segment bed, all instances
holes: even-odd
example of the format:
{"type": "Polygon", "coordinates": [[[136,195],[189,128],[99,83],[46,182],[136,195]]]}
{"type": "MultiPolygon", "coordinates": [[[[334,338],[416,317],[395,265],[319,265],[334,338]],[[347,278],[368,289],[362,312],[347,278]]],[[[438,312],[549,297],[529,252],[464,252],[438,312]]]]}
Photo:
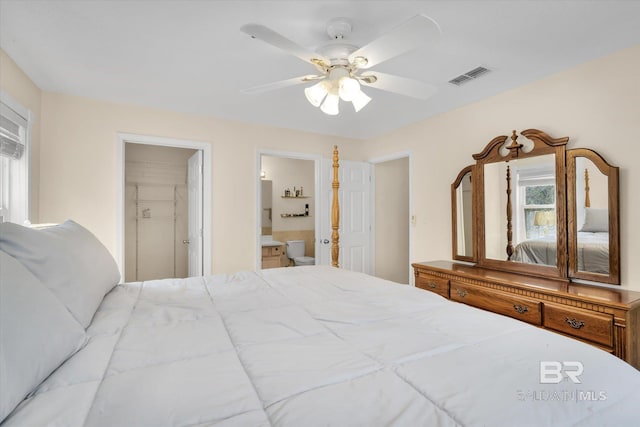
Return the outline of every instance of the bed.
{"type": "MultiPolygon", "coordinates": [[[[578,271],[586,271],[596,273],[609,274],[609,233],[601,231],[590,232],[586,231],[580,231],[577,233],[578,249],[578,271]]],[[[515,246],[511,260],[517,262],[540,264],[553,266],[557,265],[557,243],[555,235],[551,235],[536,239],[527,240],[515,246]]]]}
{"type": "Polygon", "coordinates": [[[597,348],[505,317],[449,301],[433,293],[330,266],[289,267],[224,275],[117,284],[119,277],[115,263],[104,246],[86,229],[70,220],[57,226],[37,231],[13,224],[0,224],[1,315],[0,412],[3,426],[303,426],[326,425],[347,426],[550,425],[633,425],[640,416],[640,373],[625,362],[597,348]]]}

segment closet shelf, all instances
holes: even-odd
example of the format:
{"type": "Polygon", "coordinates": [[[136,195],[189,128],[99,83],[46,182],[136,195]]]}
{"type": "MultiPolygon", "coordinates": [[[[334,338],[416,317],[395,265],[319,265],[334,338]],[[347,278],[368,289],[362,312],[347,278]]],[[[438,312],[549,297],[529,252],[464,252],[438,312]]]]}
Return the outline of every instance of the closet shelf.
{"type": "Polygon", "coordinates": [[[281,196],[281,198],[290,199],[304,199],[311,198],[311,196],[281,196]]]}
{"type": "Polygon", "coordinates": [[[280,215],[282,218],[301,217],[311,217],[311,215],[307,215],[303,213],[294,213],[296,214],[288,213],[284,213],[280,215]]]}

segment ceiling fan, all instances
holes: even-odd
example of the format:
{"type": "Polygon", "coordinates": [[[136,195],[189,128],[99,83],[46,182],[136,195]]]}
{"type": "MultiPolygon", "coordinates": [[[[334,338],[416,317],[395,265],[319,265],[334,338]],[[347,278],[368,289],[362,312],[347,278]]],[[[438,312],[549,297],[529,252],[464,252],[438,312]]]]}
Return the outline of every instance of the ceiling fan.
{"type": "Polygon", "coordinates": [[[310,103],[330,115],[338,115],[340,99],[352,103],[356,113],[372,99],[361,90],[361,84],[370,87],[420,99],[427,99],[437,91],[435,86],[415,80],[380,72],[369,71],[370,68],[394,57],[440,38],[440,29],[435,21],[425,15],[417,15],[399,26],[362,47],[354,46],[345,40],[350,35],[352,27],[348,18],[336,18],[328,23],[327,32],[332,40],[314,52],[301,46],[267,27],[257,24],[245,24],[240,30],[254,38],[281,49],[315,66],[319,73],[307,75],[270,83],[243,90],[244,93],[258,93],[304,83],[318,82],[304,90],[305,94],[310,103]]]}

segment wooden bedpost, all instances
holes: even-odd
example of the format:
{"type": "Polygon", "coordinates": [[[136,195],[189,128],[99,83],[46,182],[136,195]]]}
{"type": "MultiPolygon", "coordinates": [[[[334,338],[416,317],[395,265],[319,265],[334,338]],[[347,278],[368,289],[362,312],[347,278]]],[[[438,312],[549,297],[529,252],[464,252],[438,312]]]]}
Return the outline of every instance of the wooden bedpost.
{"type": "Polygon", "coordinates": [[[332,184],[333,194],[331,214],[332,240],[331,254],[332,260],[332,266],[339,267],[339,224],[340,220],[339,199],[339,158],[338,147],[334,145],[333,158],[333,179],[332,184]]]}
{"type": "Polygon", "coordinates": [[[589,176],[589,172],[587,168],[586,167],[584,172],[585,188],[585,201],[584,203],[585,207],[590,207],[590,195],[589,176]]]}
{"type": "Polygon", "coordinates": [[[506,192],[507,196],[506,217],[507,215],[507,241],[506,252],[508,257],[507,260],[511,260],[514,250],[513,241],[512,218],[512,205],[511,192],[512,194],[511,185],[511,176],[510,167],[507,162],[506,176],[507,186],[506,192]]]}

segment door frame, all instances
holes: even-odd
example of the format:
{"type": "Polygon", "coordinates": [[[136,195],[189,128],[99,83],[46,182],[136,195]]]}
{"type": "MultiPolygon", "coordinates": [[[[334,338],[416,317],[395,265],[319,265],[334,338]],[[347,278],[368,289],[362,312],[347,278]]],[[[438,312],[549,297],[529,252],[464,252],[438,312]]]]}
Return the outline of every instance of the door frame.
{"type": "Polygon", "coordinates": [[[125,144],[129,143],[201,150],[203,154],[203,225],[202,229],[203,239],[202,263],[204,275],[210,275],[212,263],[212,155],[212,145],[207,142],[125,133],[118,132],[117,136],[116,185],[117,191],[116,216],[117,220],[116,229],[116,262],[124,281],[124,257],[125,237],[124,233],[125,203],[125,144]]]}
{"type": "MultiPolygon", "coordinates": [[[[373,165],[372,178],[372,195],[371,199],[372,225],[372,235],[371,237],[372,247],[374,251],[376,246],[375,237],[375,229],[376,225],[375,212],[375,198],[376,190],[375,165],[377,164],[404,158],[408,158],[409,166],[409,218],[407,218],[409,226],[409,264],[408,268],[409,276],[409,284],[413,287],[415,278],[412,273],[413,251],[414,244],[413,243],[415,222],[416,222],[413,205],[413,152],[410,150],[388,154],[388,155],[377,157],[367,160],[373,165]]],[[[375,254],[372,254],[372,274],[375,275],[375,254]]]]}
{"type": "Polygon", "coordinates": [[[261,269],[262,254],[261,235],[262,194],[261,175],[261,158],[263,155],[275,157],[303,160],[312,160],[314,163],[314,188],[313,192],[314,202],[314,227],[315,241],[314,246],[316,254],[319,254],[320,238],[320,214],[323,212],[320,194],[320,169],[322,156],[318,154],[285,151],[266,149],[256,149],[256,198],[255,209],[256,217],[255,224],[256,242],[255,257],[255,269],[261,269]]]}

